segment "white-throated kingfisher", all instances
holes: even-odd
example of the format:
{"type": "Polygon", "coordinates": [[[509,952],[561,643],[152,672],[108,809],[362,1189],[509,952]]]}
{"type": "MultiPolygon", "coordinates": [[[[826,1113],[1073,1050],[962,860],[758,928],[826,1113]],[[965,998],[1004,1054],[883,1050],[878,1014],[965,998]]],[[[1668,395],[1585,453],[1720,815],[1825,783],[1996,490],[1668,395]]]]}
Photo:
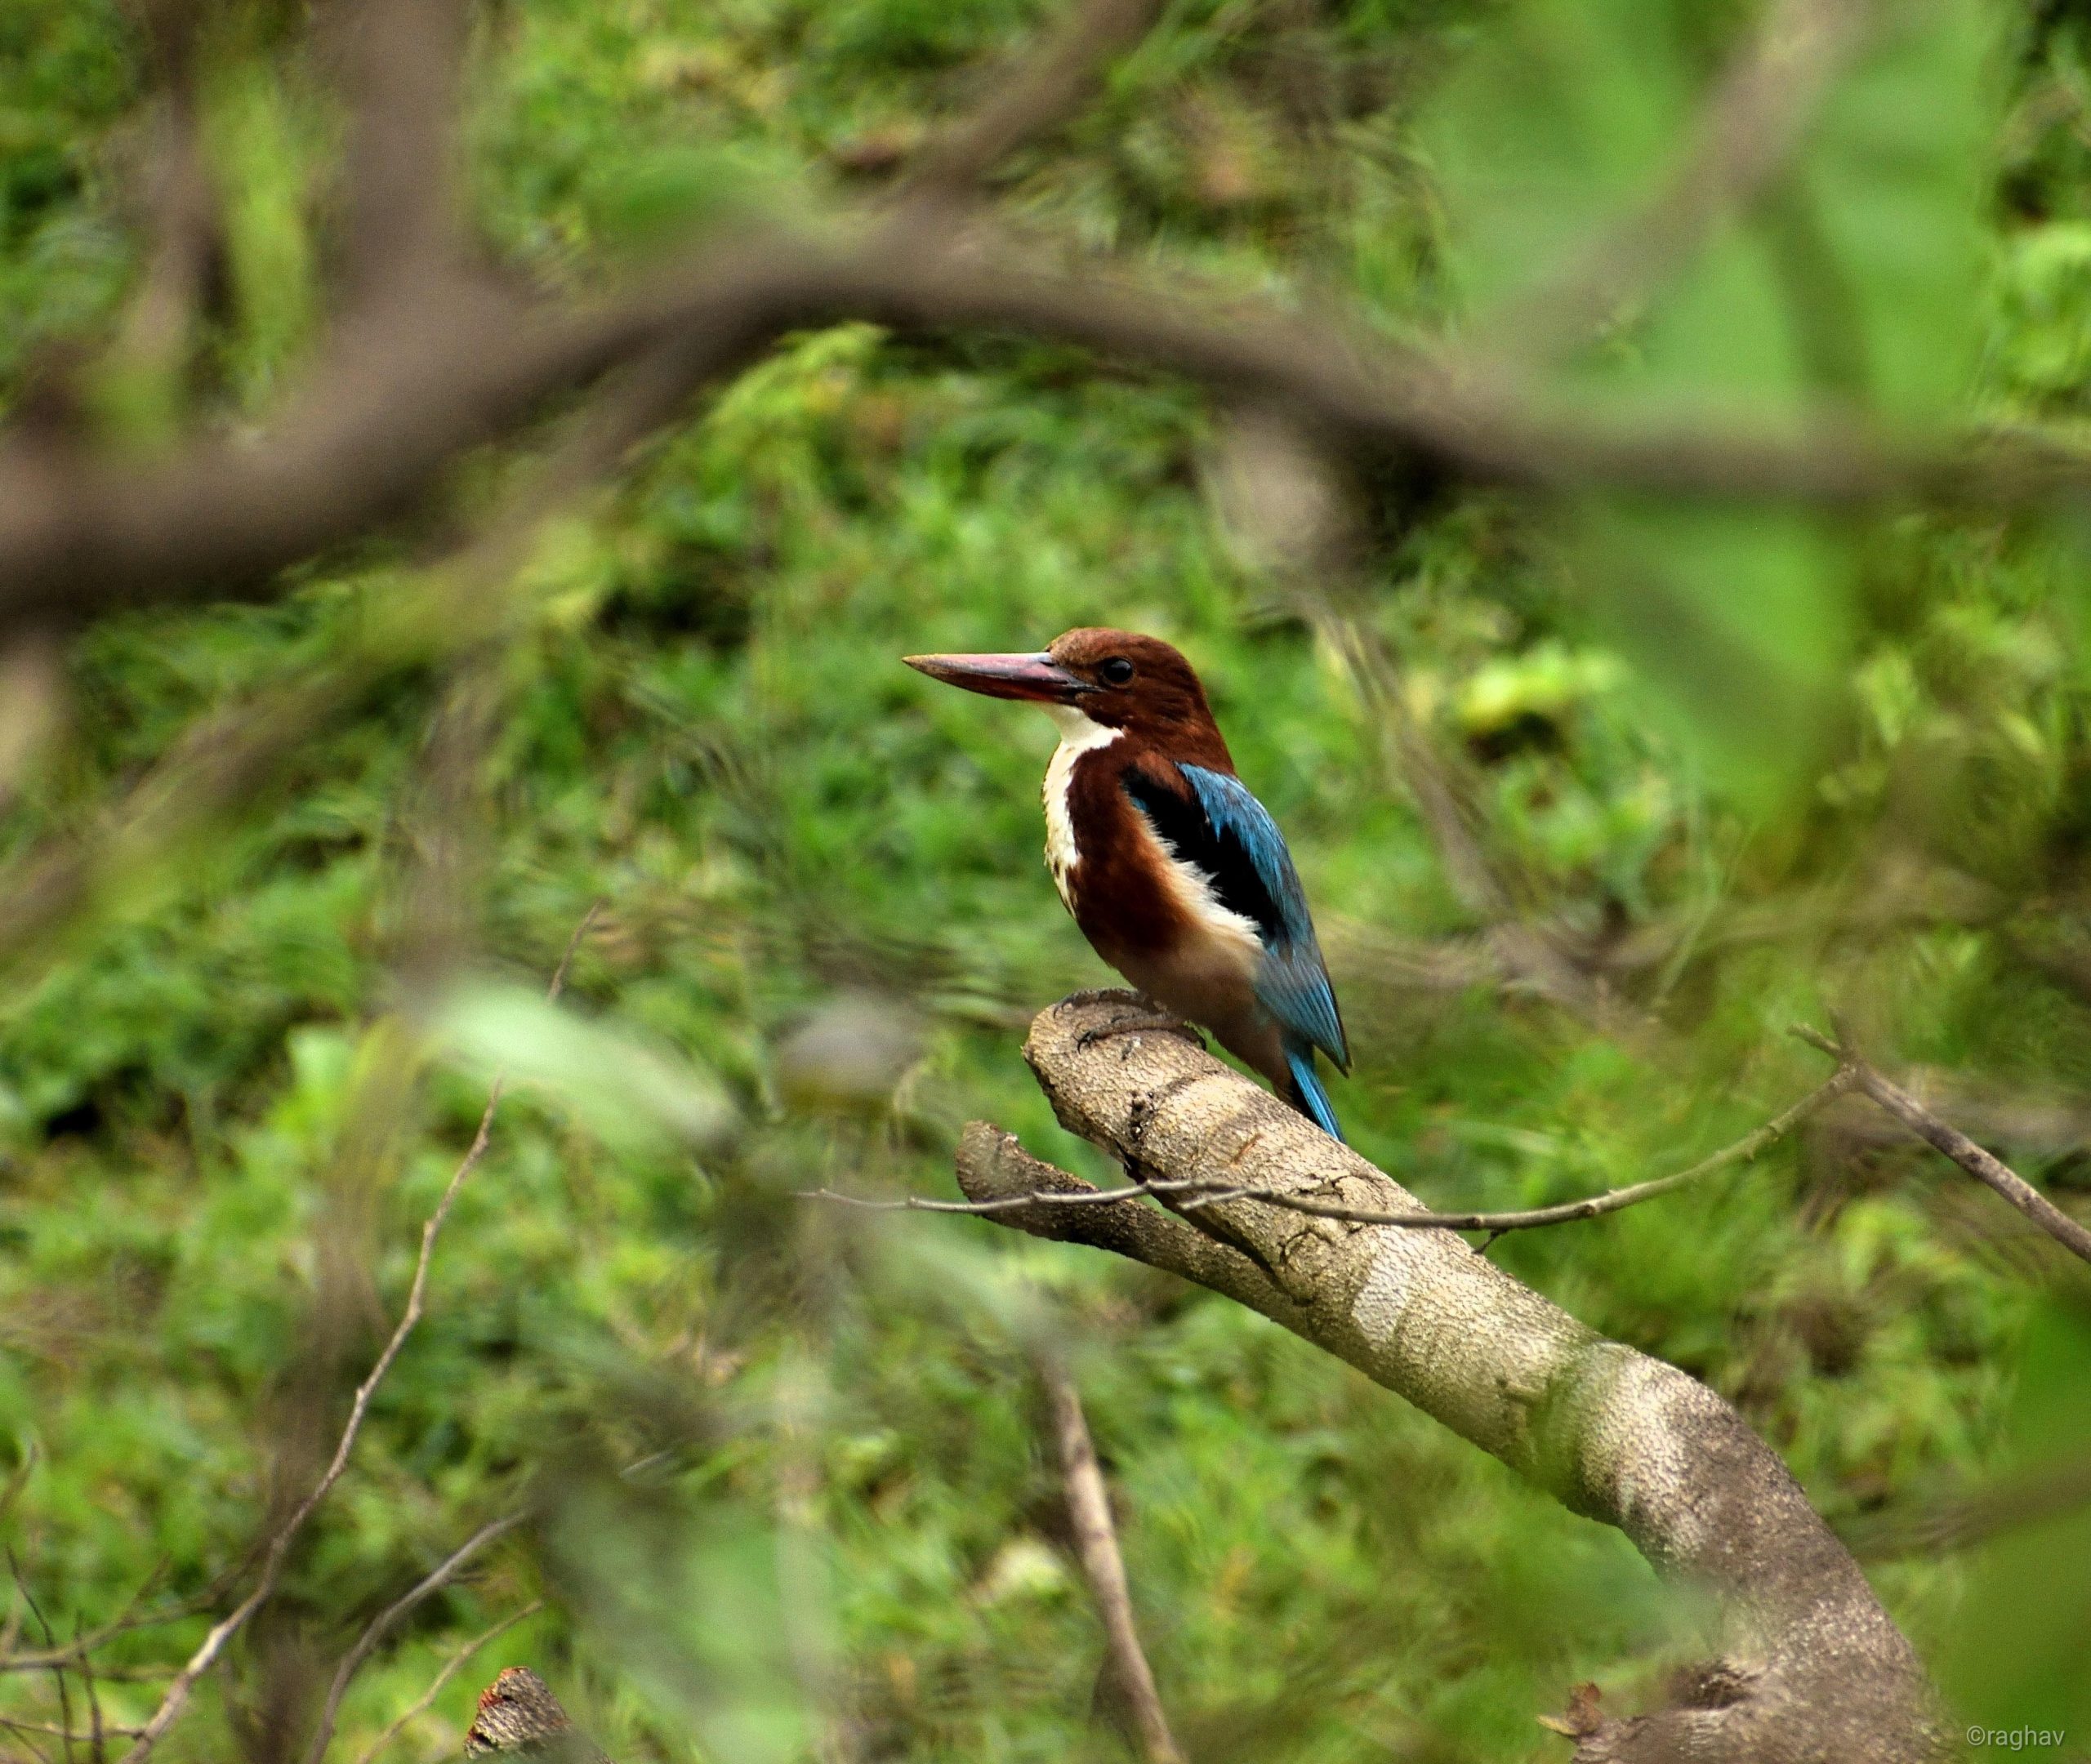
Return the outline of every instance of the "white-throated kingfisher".
{"type": "Polygon", "coordinates": [[[933,678],[987,696],[1038,703],[1061,730],[1044,782],[1047,864],[1063,902],[1096,951],[1140,991],[1212,1034],[1333,1138],[1342,1135],[1314,1063],[1317,1049],[1348,1071],[1347,1040],[1300,880],[1277,822],[1240,780],[1195,672],[1175,648],[1153,637],[1102,627],[1068,630],[1041,653],[915,655],[907,663],[933,678]]]}

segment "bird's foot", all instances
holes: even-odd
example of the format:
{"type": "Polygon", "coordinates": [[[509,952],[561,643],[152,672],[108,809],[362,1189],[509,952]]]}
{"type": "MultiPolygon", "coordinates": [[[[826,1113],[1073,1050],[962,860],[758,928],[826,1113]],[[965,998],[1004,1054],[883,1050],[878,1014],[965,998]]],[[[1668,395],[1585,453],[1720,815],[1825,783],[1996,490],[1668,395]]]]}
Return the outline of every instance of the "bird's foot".
{"type": "Polygon", "coordinates": [[[1203,1035],[1192,1024],[1144,996],[1121,989],[1103,989],[1075,994],[1063,1002],[1074,1006],[1112,1004],[1134,1008],[1106,1025],[1084,1031],[1077,1039],[1077,1048],[1085,1052],[1104,1040],[1128,1035],[1144,1033],[1167,1033],[1188,1040],[1203,1051],[1209,1049],[1203,1035]]]}

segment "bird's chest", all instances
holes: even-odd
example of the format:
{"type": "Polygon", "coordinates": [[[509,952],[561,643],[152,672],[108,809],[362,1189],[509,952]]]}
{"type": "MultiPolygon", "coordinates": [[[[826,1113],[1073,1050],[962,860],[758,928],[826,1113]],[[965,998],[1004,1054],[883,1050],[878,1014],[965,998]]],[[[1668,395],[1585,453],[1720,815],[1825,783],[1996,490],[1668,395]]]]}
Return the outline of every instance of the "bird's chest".
{"type": "Polygon", "coordinates": [[[1255,951],[1253,926],[1219,906],[1203,873],[1175,857],[1121,786],[1117,753],[1102,751],[1109,741],[1063,742],[1049,766],[1045,788],[1047,865],[1063,902],[1098,951],[1123,972],[1144,974],[1153,960],[1204,951],[1231,972],[1252,960],[1255,951]]]}

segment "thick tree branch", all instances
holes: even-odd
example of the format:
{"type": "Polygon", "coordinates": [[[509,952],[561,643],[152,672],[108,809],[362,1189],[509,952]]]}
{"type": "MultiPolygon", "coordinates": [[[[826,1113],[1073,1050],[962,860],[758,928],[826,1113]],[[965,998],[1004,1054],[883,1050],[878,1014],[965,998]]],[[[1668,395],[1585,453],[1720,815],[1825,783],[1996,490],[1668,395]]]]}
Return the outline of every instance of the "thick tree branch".
{"type": "MultiPolygon", "coordinates": [[[[456,236],[453,175],[466,10],[461,0],[353,0],[336,15],[347,38],[343,83],[350,100],[340,325],[260,440],[201,432],[164,461],[101,457],[74,435],[25,423],[0,446],[0,630],[88,617],[123,605],[281,591],[284,568],[374,529],[439,495],[444,470],[473,448],[517,434],[555,400],[627,365],[648,362],[652,394],[628,401],[622,423],[634,437],[671,418],[688,392],[733,371],[792,329],[858,319],[907,330],[1003,329],[1061,341],[1274,403],[1358,453],[1420,458],[1456,478],[1539,488],[1594,486],[1690,498],[1790,499],[1832,508],[1913,500],[2004,506],[2040,501],[2091,483],[2091,456],[2053,437],[1880,434],[1826,412],[1755,430],[1708,415],[1607,421],[1573,394],[1549,398],[1505,363],[1399,348],[1355,325],[1260,302],[1231,303],[1113,265],[1043,268],[979,225],[922,224],[935,199],[863,205],[831,237],[754,231],[699,239],[683,258],[591,306],[529,300],[471,272],[456,236]]],[[[1763,32],[1717,91],[1674,182],[1618,225],[1597,274],[1552,304],[1560,311],[1612,299],[1622,273],[1646,278],[1688,246],[1712,215],[1760,185],[1793,145],[1862,0],[1777,0],[1763,32]]],[[[1086,0],[981,109],[931,143],[912,189],[951,194],[1076,110],[1103,65],[1154,20],[1157,0],[1086,0]]]]}
{"type": "Polygon", "coordinates": [[[345,169],[344,303],[378,301],[395,306],[422,296],[459,258],[454,200],[461,74],[468,22],[466,0],[355,0],[341,21],[348,33],[346,87],[352,113],[345,169]]]}
{"type": "MultiPolygon", "coordinates": [[[[1220,1243],[1198,1224],[1133,1207],[1016,1207],[997,1218],[1037,1235],[1091,1244],[1195,1280],[1253,1307],[1358,1367],[1584,1514],[1619,1526],[1663,1574],[1706,1586],[1719,1599],[1723,1659],[1692,1675],[1679,1704],[1630,1720],[1602,1719],[1579,1741],[1578,1764],[1692,1757],[1763,1764],[1913,1764],[1945,1754],[1932,1695],[1915,1655],[1778,1459],[1711,1391],[1673,1368],[1595,1335],[1447,1233],[1349,1225],[1243,1199],[1216,1205],[1229,1240],[1220,1243]]],[[[1206,1053],[1172,1036],[1096,1035],[1144,1005],[1126,994],[1054,1006],[1036,1020],[1025,1052],[1063,1125],[1112,1152],[1133,1174],[1275,1187],[1335,1188],[1345,1203],[1412,1210],[1413,1199],[1384,1174],[1206,1053]]],[[[1026,1156],[1005,1137],[976,1123],[960,1147],[960,1185],[975,1200],[1087,1186],[1026,1156]]]]}

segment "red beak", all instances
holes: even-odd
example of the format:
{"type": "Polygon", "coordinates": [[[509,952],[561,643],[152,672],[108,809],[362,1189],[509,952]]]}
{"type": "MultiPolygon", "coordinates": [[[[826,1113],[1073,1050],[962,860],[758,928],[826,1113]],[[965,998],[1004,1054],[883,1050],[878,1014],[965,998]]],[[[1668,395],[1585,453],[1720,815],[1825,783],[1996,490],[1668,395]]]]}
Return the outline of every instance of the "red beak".
{"type": "Polygon", "coordinates": [[[1090,688],[1087,682],[1056,664],[1046,653],[1032,653],[920,655],[904,657],[907,665],[932,678],[983,695],[1007,699],[1068,704],[1090,688]]]}

